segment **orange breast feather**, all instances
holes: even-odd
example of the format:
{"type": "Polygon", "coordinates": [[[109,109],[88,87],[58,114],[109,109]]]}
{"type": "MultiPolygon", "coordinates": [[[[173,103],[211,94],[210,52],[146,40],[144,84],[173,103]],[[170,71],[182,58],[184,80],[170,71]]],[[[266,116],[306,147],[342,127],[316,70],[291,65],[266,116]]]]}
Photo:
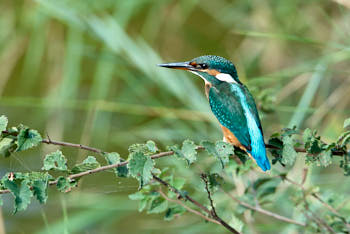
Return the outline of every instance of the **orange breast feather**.
{"type": "Polygon", "coordinates": [[[224,137],[228,143],[232,144],[237,147],[238,147],[243,150],[246,151],[247,153],[250,157],[251,158],[255,161],[255,160],[252,156],[246,149],[239,141],[236,137],[230,130],[225,127],[221,125],[222,130],[224,135],[224,137]]]}

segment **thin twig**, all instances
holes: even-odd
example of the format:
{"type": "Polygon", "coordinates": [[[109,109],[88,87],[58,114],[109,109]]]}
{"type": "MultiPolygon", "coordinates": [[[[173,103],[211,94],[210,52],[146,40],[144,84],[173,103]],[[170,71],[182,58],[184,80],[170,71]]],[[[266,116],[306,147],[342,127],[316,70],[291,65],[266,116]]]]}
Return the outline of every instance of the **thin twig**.
{"type": "Polygon", "coordinates": [[[308,172],[308,168],[304,168],[303,171],[301,185],[303,186],[305,183],[307,178],[308,172]]]}
{"type": "Polygon", "coordinates": [[[287,177],[282,177],[282,180],[285,180],[292,184],[297,185],[295,186],[302,188],[300,189],[304,189],[303,185],[296,182],[292,180],[287,177]]]}
{"type": "Polygon", "coordinates": [[[198,211],[193,209],[189,207],[179,200],[175,200],[170,198],[160,189],[158,191],[162,197],[170,202],[176,203],[177,204],[183,207],[188,211],[203,218],[204,219],[210,222],[221,225],[220,222],[219,222],[204,215],[198,211]]]}
{"type": "Polygon", "coordinates": [[[333,229],[326,224],[319,218],[316,216],[307,214],[307,212],[303,212],[304,215],[309,219],[314,221],[320,228],[322,231],[322,226],[326,227],[327,230],[331,233],[336,233],[333,229]],[[330,228],[327,228],[328,227],[330,228]]]}
{"type": "Polygon", "coordinates": [[[279,220],[282,221],[294,224],[301,226],[306,226],[306,224],[292,219],[286,217],[272,212],[264,209],[260,207],[255,206],[255,207],[245,202],[240,200],[224,190],[221,190],[225,193],[231,198],[238,203],[243,206],[247,208],[255,211],[261,213],[279,220]]]}
{"type": "Polygon", "coordinates": [[[214,207],[212,196],[211,198],[211,193],[209,189],[208,183],[208,179],[206,174],[202,173],[201,175],[201,179],[202,179],[205,185],[205,189],[206,189],[208,195],[208,199],[210,203],[211,209],[211,213],[213,217],[218,216],[216,212],[215,205],[214,207]]]}
{"type": "MultiPolygon", "coordinates": [[[[328,230],[329,233],[336,233],[334,229],[328,225],[325,221],[320,218],[313,212],[307,207],[306,209],[311,213],[311,218],[312,219],[316,221],[316,223],[317,223],[324,227],[328,230]]],[[[309,219],[310,217],[309,215],[308,215],[307,216],[309,219]]]]}
{"type": "MultiPolygon", "coordinates": [[[[332,155],[337,156],[342,156],[347,152],[345,152],[341,150],[334,150],[333,152],[332,150],[332,155]]],[[[305,148],[294,148],[296,152],[304,153],[308,153],[307,152],[305,148]]],[[[277,147],[269,144],[265,144],[265,147],[269,149],[281,149],[277,147]]],[[[310,154],[310,156],[316,156],[319,154],[310,154]]]]}
{"type": "Polygon", "coordinates": [[[347,221],[337,210],[332,207],[326,202],[317,194],[315,193],[310,194],[316,199],[325,207],[331,212],[340,218],[348,229],[350,228],[350,224],[347,221]]]}
{"type": "Polygon", "coordinates": [[[330,211],[336,215],[342,217],[342,215],[336,210],[327,203],[324,201],[323,200],[318,194],[314,193],[310,194],[316,199],[324,206],[330,211]]]}
{"type": "Polygon", "coordinates": [[[55,145],[64,146],[70,147],[77,148],[93,152],[100,154],[107,153],[99,149],[95,148],[80,144],[69,143],[67,142],[57,141],[51,140],[49,137],[48,139],[44,139],[43,138],[42,143],[55,145]]]}
{"type": "Polygon", "coordinates": [[[348,202],[349,204],[350,200],[350,199],[346,199],[348,200],[345,200],[338,205],[335,209],[338,211],[340,209],[346,206],[348,202]]]}
{"type": "MultiPolygon", "coordinates": [[[[311,213],[311,216],[306,213],[308,212],[303,212],[306,217],[311,220],[315,220],[313,221],[321,228],[322,226],[326,228],[327,229],[329,233],[336,233],[333,228],[328,225],[325,221],[318,217],[318,215],[313,212],[310,208],[307,199],[307,194],[303,184],[300,183],[300,184],[286,177],[284,179],[293,184],[297,186],[301,189],[303,196],[303,198],[305,210],[311,213]]],[[[303,177],[302,182],[305,182],[308,170],[304,170],[304,174],[303,177]]]]}
{"type": "Polygon", "coordinates": [[[204,206],[194,199],[186,194],[183,193],[165,181],[158,177],[154,174],[152,174],[153,178],[154,179],[164,186],[166,187],[171,191],[175,193],[181,198],[181,197],[189,201],[195,205],[199,208],[206,213],[210,215],[210,211],[204,206]]]}
{"type": "Polygon", "coordinates": [[[225,228],[229,230],[233,233],[240,233],[232,227],[223,220],[218,216],[215,208],[213,200],[211,196],[211,192],[210,192],[208,184],[209,184],[208,179],[206,174],[202,173],[201,176],[201,177],[205,184],[205,188],[207,192],[208,196],[208,199],[210,203],[211,209],[210,213],[213,218],[221,223],[225,228]]]}
{"type": "Polygon", "coordinates": [[[181,198],[181,197],[189,201],[196,206],[216,220],[223,226],[232,233],[238,234],[241,232],[239,232],[229,225],[218,216],[215,214],[209,210],[204,206],[194,199],[188,195],[186,193],[185,195],[180,191],[165,181],[153,174],[152,173],[153,178],[160,183],[175,193],[181,198]]]}

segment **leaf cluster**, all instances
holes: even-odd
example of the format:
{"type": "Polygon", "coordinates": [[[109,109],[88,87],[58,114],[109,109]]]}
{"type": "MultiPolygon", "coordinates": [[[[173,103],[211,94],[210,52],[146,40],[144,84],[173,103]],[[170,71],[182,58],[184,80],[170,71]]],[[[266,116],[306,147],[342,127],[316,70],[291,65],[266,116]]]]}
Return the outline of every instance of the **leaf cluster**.
{"type": "MultiPolygon", "coordinates": [[[[0,181],[2,191],[8,191],[14,196],[14,212],[26,210],[33,197],[41,203],[47,202],[49,185],[55,185],[58,191],[67,193],[77,186],[81,176],[105,170],[113,170],[117,178],[131,177],[139,181],[139,190],[129,196],[130,199],[139,201],[139,211],[145,211],[149,214],[164,213],[164,220],[171,220],[185,213],[191,209],[185,204],[190,193],[200,192],[198,198],[209,205],[205,188],[208,187],[213,196],[221,194],[222,190],[235,188],[236,184],[232,178],[239,178],[244,181],[244,192],[236,198],[239,202],[234,212],[226,205],[217,207],[219,211],[229,215],[232,219],[231,224],[241,230],[244,225],[237,217],[253,207],[267,206],[274,203],[279,190],[289,181],[285,174],[276,170],[272,172],[273,176],[264,176],[256,178],[245,177],[242,175],[250,175],[255,164],[250,160],[245,152],[223,141],[212,142],[208,141],[201,141],[199,145],[190,140],[186,140],[180,145],[167,146],[170,151],[161,153],[154,141],[130,145],[128,158],[123,160],[117,152],[101,153],[97,155],[101,158],[90,156],[72,166],[68,166],[66,157],[60,149],[44,156],[42,171],[25,173],[17,172],[9,172],[0,181]],[[160,170],[157,166],[155,159],[163,155],[172,156],[177,161],[179,166],[194,170],[195,166],[203,169],[207,178],[205,187],[199,176],[189,179],[184,176],[179,176],[173,164],[160,170]],[[210,161],[198,160],[201,151],[209,155],[210,161]]],[[[306,162],[326,167],[332,163],[335,153],[342,157],[340,165],[346,175],[350,175],[350,159],[347,150],[350,137],[350,131],[345,131],[335,142],[328,144],[322,141],[315,131],[307,129],[303,132],[293,128],[273,134],[269,140],[268,148],[273,158],[273,164],[279,163],[284,166],[292,166],[300,152],[306,153],[306,162]]],[[[38,132],[22,125],[11,128],[7,127],[8,121],[6,117],[0,116],[0,151],[3,156],[8,157],[13,153],[28,150],[40,144],[43,140],[38,132]]],[[[299,186],[293,194],[291,201],[307,214],[311,214],[310,210],[317,209],[323,210],[324,206],[313,208],[309,198],[318,195],[318,189],[312,186],[306,190],[299,186]]],[[[347,217],[327,211],[322,217],[336,230],[345,230],[349,222],[347,217]]],[[[311,222],[310,229],[320,230],[320,226],[311,222]]],[[[348,119],[344,124],[345,128],[350,127],[348,119]]],[[[331,205],[333,201],[330,197],[326,203],[331,205]]],[[[207,213],[199,211],[201,213],[209,218],[207,213]]],[[[345,200],[337,198],[337,201],[345,200]]]]}

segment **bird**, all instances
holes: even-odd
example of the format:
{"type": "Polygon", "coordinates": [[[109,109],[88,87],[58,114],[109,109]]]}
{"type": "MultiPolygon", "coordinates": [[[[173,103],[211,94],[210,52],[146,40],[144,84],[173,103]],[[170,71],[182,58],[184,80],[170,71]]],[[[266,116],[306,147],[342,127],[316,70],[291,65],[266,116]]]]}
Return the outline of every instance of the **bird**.
{"type": "Polygon", "coordinates": [[[263,171],[271,170],[271,166],[266,154],[266,151],[261,123],[255,101],[248,89],[239,79],[235,65],[231,62],[223,57],[212,55],[204,55],[185,62],[181,62],[158,64],[158,66],[168,68],[185,70],[195,74],[204,80],[205,86],[205,93],[209,102],[211,110],[219,122],[223,133],[223,141],[227,142],[245,151],[257,164],[263,171]]]}

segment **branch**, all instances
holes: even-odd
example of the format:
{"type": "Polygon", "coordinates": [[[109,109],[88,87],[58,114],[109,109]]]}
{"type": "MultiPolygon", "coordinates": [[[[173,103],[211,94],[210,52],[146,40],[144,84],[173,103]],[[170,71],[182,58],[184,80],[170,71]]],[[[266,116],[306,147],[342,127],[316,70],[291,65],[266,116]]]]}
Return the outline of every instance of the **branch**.
{"type": "Polygon", "coordinates": [[[178,204],[183,207],[188,211],[194,214],[199,216],[208,221],[216,224],[221,225],[220,222],[217,221],[208,217],[197,211],[187,206],[179,200],[175,200],[170,198],[164,194],[164,193],[160,188],[158,191],[162,197],[170,202],[172,202],[178,204]]]}
{"type": "Polygon", "coordinates": [[[221,223],[225,228],[229,230],[233,233],[240,233],[232,227],[220,218],[217,214],[215,207],[213,203],[213,200],[211,196],[211,193],[208,186],[208,179],[206,174],[202,173],[201,176],[201,177],[205,184],[205,188],[207,192],[208,196],[208,201],[209,199],[212,210],[211,208],[210,214],[213,218],[221,223]]]}
{"type": "MultiPolygon", "coordinates": [[[[76,148],[92,152],[99,154],[102,154],[107,153],[97,148],[90,147],[85,145],[59,141],[51,140],[48,136],[48,139],[44,139],[43,138],[42,143],[54,145],[64,146],[74,148],[76,148]]],[[[116,164],[113,164],[105,166],[79,173],[70,175],[69,178],[72,179],[78,178],[83,176],[92,174],[110,169],[116,168],[119,167],[124,166],[129,163],[127,161],[116,164]]],[[[162,152],[151,156],[152,159],[155,159],[167,156],[170,156],[174,154],[174,151],[165,151],[167,152],[162,152]]],[[[344,152],[340,151],[332,151],[333,155],[339,155],[339,156],[344,154],[344,152]]],[[[10,190],[0,190],[0,194],[10,193],[10,190]]],[[[306,152],[306,150],[304,149],[298,148],[294,148],[298,152],[306,152]]],[[[269,148],[276,149],[276,147],[268,144],[266,144],[266,148],[269,148]]],[[[15,135],[7,131],[3,131],[0,133],[5,134],[15,135]]],[[[57,180],[56,181],[52,181],[48,184],[53,185],[57,184],[57,180]]],[[[199,146],[198,145],[197,150],[203,150],[204,148],[203,146],[199,146]]],[[[290,179],[284,178],[287,180],[292,183],[294,182],[289,180],[290,179]]],[[[301,186],[303,186],[296,183],[294,183],[296,185],[301,186]]]]}
{"type": "MultiPolygon", "coordinates": [[[[93,152],[100,154],[107,153],[99,149],[80,144],[69,143],[67,142],[57,141],[51,140],[48,136],[48,139],[44,139],[43,138],[42,143],[55,145],[64,146],[70,147],[77,148],[93,152]]],[[[332,155],[337,156],[342,156],[347,152],[345,152],[341,150],[333,150],[332,153],[332,155]]],[[[268,144],[265,143],[265,147],[268,149],[281,149],[272,145],[268,144]]],[[[295,150],[296,152],[307,153],[306,149],[302,148],[295,148],[295,150]]],[[[6,131],[2,131],[1,134],[6,134],[10,135],[17,136],[17,133],[10,133],[9,131],[5,130],[6,131]]],[[[199,146],[198,145],[197,150],[201,150],[205,148],[203,146],[199,146]]],[[[315,156],[317,155],[313,155],[311,156],[315,156]]]]}
{"type": "Polygon", "coordinates": [[[311,214],[311,216],[306,213],[308,212],[303,212],[306,217],[312,220],[314,220],[316,224],[320,227],[322,227],[322,226],[326,228],[327,229],[329,233],[334,233],[334,234],[336,233],[334,229],[328,225],[325,221],[320,218],[313,212],[312,212],[308,206],[309,205],[305,205],[306,210],[310,212],[311,214]]]}
{"type": "Polygon", "coordinates": [[[43,138],[42,143],[54,145],[65,146],[75,148],[77,148],[89,151],[94,152],[98,154],[100,154],[107,153],[99,149],[87,146],[80,144],[69,143],[67,142],[57,141],[51,140],[48,136],[48,139],[44,139],[43,138]]]}
{"type": "Polygon", "coordinates": [[[170,185],[170,184],[158,177],[154,174],[152,172],[153,179],[154,179],[164,186],[168,188],[171,191],[175,193],[179,196],[187,200],[188,200],[202,210],[206,213],[210,214],[210,211],[204,206],[197,201],[192,198],[186,194],[185,195],[180,191],[174,187],[170,185]]]}
{"type": "MultiPolygon", "coordinates": [[[[204,206],[194,199],[188,195],[184,195],[177,189],[158,177],[152,173],[153,178],[160,183],[181,197],[183,197],[195,205],[209,215],[212,213],[204,206]]],[[[121,167],[126,165],[130,162],[125,161],[120,163],[103,166],[98,168],[86,171],[68,176],[69,179],[73,179],[100,172],[115,168],[121,167]]],[[[78,148],[90,151],[102,153],[104,151],[97,149],[78,144],[74,144],[62,142],[58,142],[50,140],[47,140],[48,144],[57,144],[71,147],[78,148]]],[[[239,233],[218,217],[213,217],[215,220],[233,233],[239,233]]],[[[153,159],[159,158],[172,155],[175,153],[172,151],[168,151],[149,156],[153,159]]],[[[50,181],[48,185],[55,185],[58,183],[58,179],[54,181],[50,181]]],[[[0,190],[0,194],[10,193],[10,190],[0,190]]],[[[197,147],[198,150],[204,147],[197,147]]]]}
{"type": "Polygon", "coordinates": [[[251,205],[243,201],[242,201],[235,197],[231,194],[223,190],[221,190],[225,193],[231,198],[238,203],[243,206],[247,208],[255,211],[261,213],[279,220],[282,221],[294,224],[301,226],[306,226],[306,224],[292,219],[286,217],[272,212],[264,209],[260,207],[254,206],[251,205]]]}
{"type": "Polygon", "coordinates": [[[211,193],[208,186],[208,179],[206,174],[202,173],[201,176],[201,178],[205,184],[205,188],[207,192],[208,196],[208,199],[210,203],[212,209],[211,210],[212,216],[217,216],[217,215],[214,204],[213,205],[213,201],[211,197],[211,193]]]}
{"type": "Polygon", "coordinates": [[[175,193],[181,198],[181,197],[189,201],[196,206],[209,215],[215,220],[217,221],[223,226],[231,232],[231,233],[240,234],[240,233],[229,225],[219,217],[215,214],[209,210],[204,206],[194,199],[188,195],[186,193],[185,195],[180,191],[165,181],[156,176],[157,175],[152,174],[153,178],[167,188],[175,193]]]}
{"type": "MultiPolygon", "coordinates": [[[[79,173],[68,176],[68,178],[73,180],[74,179],[82,177],[88,175],[93,174],[111,169],[121,167],[126,165],[130,162],[126,161],[125,161],[123,162],[99,167],[95,169],[89,170],[79,173]]],[[[171,155],[175,154],[174,153],[173,151],[167,151],[169,152],[164,152],[156,154],[149,156],[153,159],[159,158],[171,155]]],[[[95,153],[97,149],[92,148],[83,146],[83,148],[81,148],[79,144],[72,144],[68,143],[67,145],[65,142],[64,146],[68,146],[73,147],[84,149],[89,151],[94,150],[95,153]]],[[[6,189],[8,190],[0,190],[0,194],[10,193],[10,190],[6,189]]],[[[55,181],[51,181],[50,180],[49,185],[56,185],[58,181],[56,179],[55,181]]],[[[99,152],[104,152],[100,150],[99,150],[99,152]]],[[[60,144],[64,142],[59,142],[60,144]]]]}
{"type": "MultiPolygon", "coordinates": [[[[347,152],[345,152],[341,150],[334,150],[333,152],[332,150],[332,155],[337,156],[342,156],[347,152]]],[[[307,152],[305,148],[294,148],[296,152],[304,153],[308,153],[307,152]]],[[[269,144],[265,144],[265,147],[268,149],[281,149],[279,148],[269,144]]],[[[312,156],[317,156],[317,154],[309,154],[312,156]]]]}
{"type": "Polygon", "coordinates": [[[321,229],[322,225],[324,227],[328,230],[329,233],[336,233],[332,227],[327,224],[327,223],[311,210],[307,201],[307,198],[308,194],[307,194],[303,185],[303,184],[306,180],[306,178],[308,170],[306,169],[304,169],[304,173],[302,181],[302,183],[300,184],[286,177],[284,179],[300,188],[303,194],[303,198],[305,210],[311,213],[311,215],[307,214],[307,212],[303,212],[305,216],[309,219],[314,221],[321,229]]]}
{"type": "Polygon", "coordinates": [[[343,217],[337,210],[332,207],[326,202],[317,194],[316,193],[312,193],[311,196],[312,196],[317,200],[325,207],[331,212],[337,216],[341,219],[348,229],[349,231],[350,229],[350,225],[344,217],[343,219],[343,217]]]}
{"type": "MultiPolygon", "coordinates": [[[[210,210],[189,196],[185,195],[175,188],[152,173],[153,178],[167,188],[182,197],[189,201],[203,211],[213,218],[216,221],[213,223],[219,223],[231,232],[234,233],[240,233],[229,225],[218,216],[215,209],[208,186],[208,181],[206,175],[202,175],[202,178],[205,183],[205,187],[208,194],[208,198],[212,209],[210,210]]],[[[96,153],[102,155],[106,153],[100,149],[91,147],[85,145],[66,142],[51,140],[48,136],[48,139],[43,139],[41,143],[47,144],[63,146],[80,149],[96,153]]],[[[283,221],[291,223],[302,226],[305,226],[305,224],[268,211],[261,208],[252,206],[244,202],[234,199],[242,205],[248,208],[267,215],[283,221]]],[[[75,174],[68,176],[69,179],[73,180],[77,178],[115,168],[121,167],[127,165],[129,161],[125,161],[117,164],[113,164],[104,166],[94,169],[75,174]]],[[[153,159],[174,155],[174,151],[167,151],[149,156],[153,159]]],[[[318,223],[320,223],[324,226],[330,231],[333,229],[324,222],[325,221],[317,219],[318,223]]],[[[287,178],[283,178],[288,181],[298,186],[304,191],[303,185],[292,181],[287,178]]],[[[332,151],[333,156],[334,155],[340,156],[344,155],[344,151],[332,151]]],[[[306,150],[302,148],[295,148],[296,152],[301,152],[306,153],[306,150]]],[[[16,133],[11,133],[7,131],[2,131],[1,134],[7,134],[16,136],[16,133]]],[[[10,190],[0,190],[0,194],[10,193],[10,190]]],[[[268,144],[266,144],[266,148],[277,149],[276,147],[268,144]]],[[[56,180],[51,182],[50,180],[49,185],[55,185],[59,182],[56,180]]],[[[201,150],[205,148],[202,146],[198,146],[195,150],[201,150]]],[[[189,211],[194,213],[195,210],[189,211]]],[[[306,208],[308,208],[307,203],[306,204],[306,208]]],[[[336,214],[333,209],[332,212],[336,214]]],[[[305,182],[304,178],[302,182],[305,182]]],[[[192,208],[186,208],[187,210],[192,208]]]]}

